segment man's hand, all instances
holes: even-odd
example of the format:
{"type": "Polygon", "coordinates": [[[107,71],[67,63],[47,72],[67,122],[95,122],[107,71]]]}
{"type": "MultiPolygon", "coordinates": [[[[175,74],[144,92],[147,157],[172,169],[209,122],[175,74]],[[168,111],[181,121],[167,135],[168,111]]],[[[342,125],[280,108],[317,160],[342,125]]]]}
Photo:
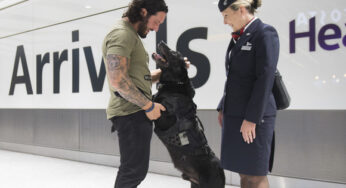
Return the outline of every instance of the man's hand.
{"type": "Polygon", "coordinates": [[[159,103],[149,102],[151,103],[149,103],[142,108],[145,110],[147,110],[152,107],[153,103],[154,104],[154,108],[149,112],[146,112],[146,116],[149,118],[147,119],[154,120],[158,119],[161,115],[161,111],[166,111],[166,108],[162,105],[159,103]]]}
{"type": "Polygon", "coordinates": [[[156,70],[151,70],[151,73],[152,83],[157,83],[159,81],[162,71],[161,69],[154,69],[156,70]]]}
{"type": "Polygon", "coordinates": [[[223,126],[222,121],[223,123],[223,114],[222,110],[220,110],[218,116],[218,120],[221,127],[223,126]]]}
{"type": "Polygon", "coordinates": [[[244,141],[249,144],[252,143],[254,142],[252,141],[256,138],[256,134],[255,127],[256,129],[256,124],[248,121],[244,119],[242,124],[241,127],[240,131],[242,134],[244,141]]]}

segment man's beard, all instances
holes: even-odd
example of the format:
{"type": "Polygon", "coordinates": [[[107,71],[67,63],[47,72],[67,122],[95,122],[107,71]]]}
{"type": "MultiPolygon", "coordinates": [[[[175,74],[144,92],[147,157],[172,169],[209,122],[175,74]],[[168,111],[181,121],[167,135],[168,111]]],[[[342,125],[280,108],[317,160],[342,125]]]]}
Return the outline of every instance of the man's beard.
{"type": "Polygon", "coordinates": [[[147,25],[148,21],[148,17],[143,18],[144,20],[139,23],[138,28],[138,32],[137,30],[138,35],[142,38],[146,38],[146,37],[148,33],[147,32],[148,28],[147,25]]]}

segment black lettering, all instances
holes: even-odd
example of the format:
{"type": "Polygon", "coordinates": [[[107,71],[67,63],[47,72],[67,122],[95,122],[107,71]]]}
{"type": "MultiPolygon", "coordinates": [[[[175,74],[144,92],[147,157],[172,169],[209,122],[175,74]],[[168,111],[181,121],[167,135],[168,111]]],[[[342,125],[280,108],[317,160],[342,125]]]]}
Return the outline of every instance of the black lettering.
{"type": "Polygon", "coordinates": [[[165,20],[162,24],[161,24],[158,32],[156,32],[156,52],[158,52],[157,46],[158,48],[158,44],[160,41],[164,41],[167,45],[167,16],[165,20]]]}
{"type": "Polygon", "coordinates": [[[200,53],[195,52],[189,49],[189,42],[193,40],[194,39],[207,39],[207,35],[208,29],[205,27],[200,27],[196,28],[193,28],[188,30],[183,33],[182,33],[177,42],[177,50],[181,52],[184,56],[188,57],[188,58],[191,63],[192,64],[196,66],[197,72],[196,76],[195,77],[191,79],[193,84],[195,88],[198,88],[204,85],[207,81],[209,77],[210,73],[210,63],[207,57],[204,55],[200,53]]]}
{"type": "Polygon", "coordinates": [[[37,94],[42,94],[42,76],[43,68],[46,63],[49,63],[50,56],[49,53],[46,53],[42,59],[42,55],[37,55],[36,58],[36,79],[37,77],[36,83],[37,85],[36,90],[37,94]]]}
{"type": "Polygon", "coordinates": [[[98,76],[97,75],[95,64],[91,47],[89,46],[90,47],[85,47],[83,48],[84,50],[86,60],[90,78],[91,79],[92,87],[94,92],[101,92],[103,88],[106,72],[104,63],[103,59],[102,59],[100,68],[98,76]]]}
{"type": "MultiPolygon", "coordinates": [[[[79,91],[79,56],[79,49],[77,48],[72,50],[72,85],[72,92],[74,93],[78,93],[79,91]]],[[[72,31],[72,42],[78,42],[79,40],[79,30],[76,30],[72,31]]]]}
{"type": "Polygon", "coordinates": [[[76,30],[72,31],[72,42],[78,42],[79,40],[79,30],[76,30]]]}
{"type": "Polygon", "coordinates": [[[19,46],[17,46],[16,56],[15,58],[14,67],[12,75],[11,84],[10,88],[9,95],[13,95],[14,93],[15,85],[18,84],[24,83],[26,87],[27,93],[28,94],[33,94],[33,92],[30,77],[27,65],[27,63],[24,48],[23,44],[19,46]],[[22,62],[23,74],[23,76],[17,76],[19,63],[20,61],[22,62]]]}
{"type": "Polygon", "coordinates": [[[72,92],[74,93],[78,93],[79,91],[79,60],[79,49],[73,49],[72,52],[72,78],[72,92]]]}
{"type": "Polygon", "coordinates": [[[62,62],[69,60],[68,59],[68,51],[65,49],[59,56],[59,52],[54,52],[53,56],[54,60],[53,80],[53,92],[55,93],[59,93],[60,91],[60,70],[62,62]]]}

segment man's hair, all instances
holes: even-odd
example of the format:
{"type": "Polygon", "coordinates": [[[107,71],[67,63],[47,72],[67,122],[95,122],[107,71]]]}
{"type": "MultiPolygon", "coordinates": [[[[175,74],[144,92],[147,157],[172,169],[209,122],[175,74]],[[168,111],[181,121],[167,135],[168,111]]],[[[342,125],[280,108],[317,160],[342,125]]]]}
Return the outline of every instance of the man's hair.
{"type": "Polygon", "coordinates": [[[133,23],[135,23],[139,21],[143,21],[143,16],[142,18],[141,12],[142,8],[145,8],[147,11],[148,12],[147,17],[150,17],[151,15],[155,15],[157,12],[162,11],[166,13],[168,12],[168,8],[164,0],[133,0],[129,5],[128,9],[127,10],[123,15],[122,17],[128,17],[130,22],[133,23]]]}

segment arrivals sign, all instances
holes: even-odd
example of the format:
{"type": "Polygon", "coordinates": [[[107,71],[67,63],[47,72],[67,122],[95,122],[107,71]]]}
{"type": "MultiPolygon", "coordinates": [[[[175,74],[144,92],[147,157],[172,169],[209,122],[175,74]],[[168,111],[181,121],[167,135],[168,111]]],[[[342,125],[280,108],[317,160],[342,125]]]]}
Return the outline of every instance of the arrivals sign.
{"type": "MultiPolygon", "coordinates": [[[[102,57],[101,47],[104,37],[111,29],[116,20],[121,18],[123,10],[116,10],[55,25],[18,34],[0,39],[0,108],[48,108],[105,109],[108,103],[109,93],[104,63],[102,57]]],[[[277,29],[280,39],[280,57],[278,67],[288,88],[292,101],[291,109],[346,109],[346,61],[346,3],[342,0],[338,0],[333,4],[326,2],[315,2],[312,10],[309,2],[293,1],[286,2],[271,0],[265,0],[257,15],[264,22],[272,25],[277,29]]],[[[226,79],[224,67],[225,52],[230,40],[230,27],[223,24],[223,19],[217,8],[217,1],[177,0],[167,0],[169,11],[166,22],[161,25],[158,33],[152,32],[143,42],[149,54],[156,51],[156,44],[163,39],[170,47],[179,51],[191,61],[192,65],[188,72],[196,89],[196,95],[194,99],[199,109],[215,109],[222,96],[224,84],[226,79]]],[[[155,62],[150,60],[150,68],[155,69],[155,62]]],[[[157,91],[153,85],[153,92],[157,91]]]]}

